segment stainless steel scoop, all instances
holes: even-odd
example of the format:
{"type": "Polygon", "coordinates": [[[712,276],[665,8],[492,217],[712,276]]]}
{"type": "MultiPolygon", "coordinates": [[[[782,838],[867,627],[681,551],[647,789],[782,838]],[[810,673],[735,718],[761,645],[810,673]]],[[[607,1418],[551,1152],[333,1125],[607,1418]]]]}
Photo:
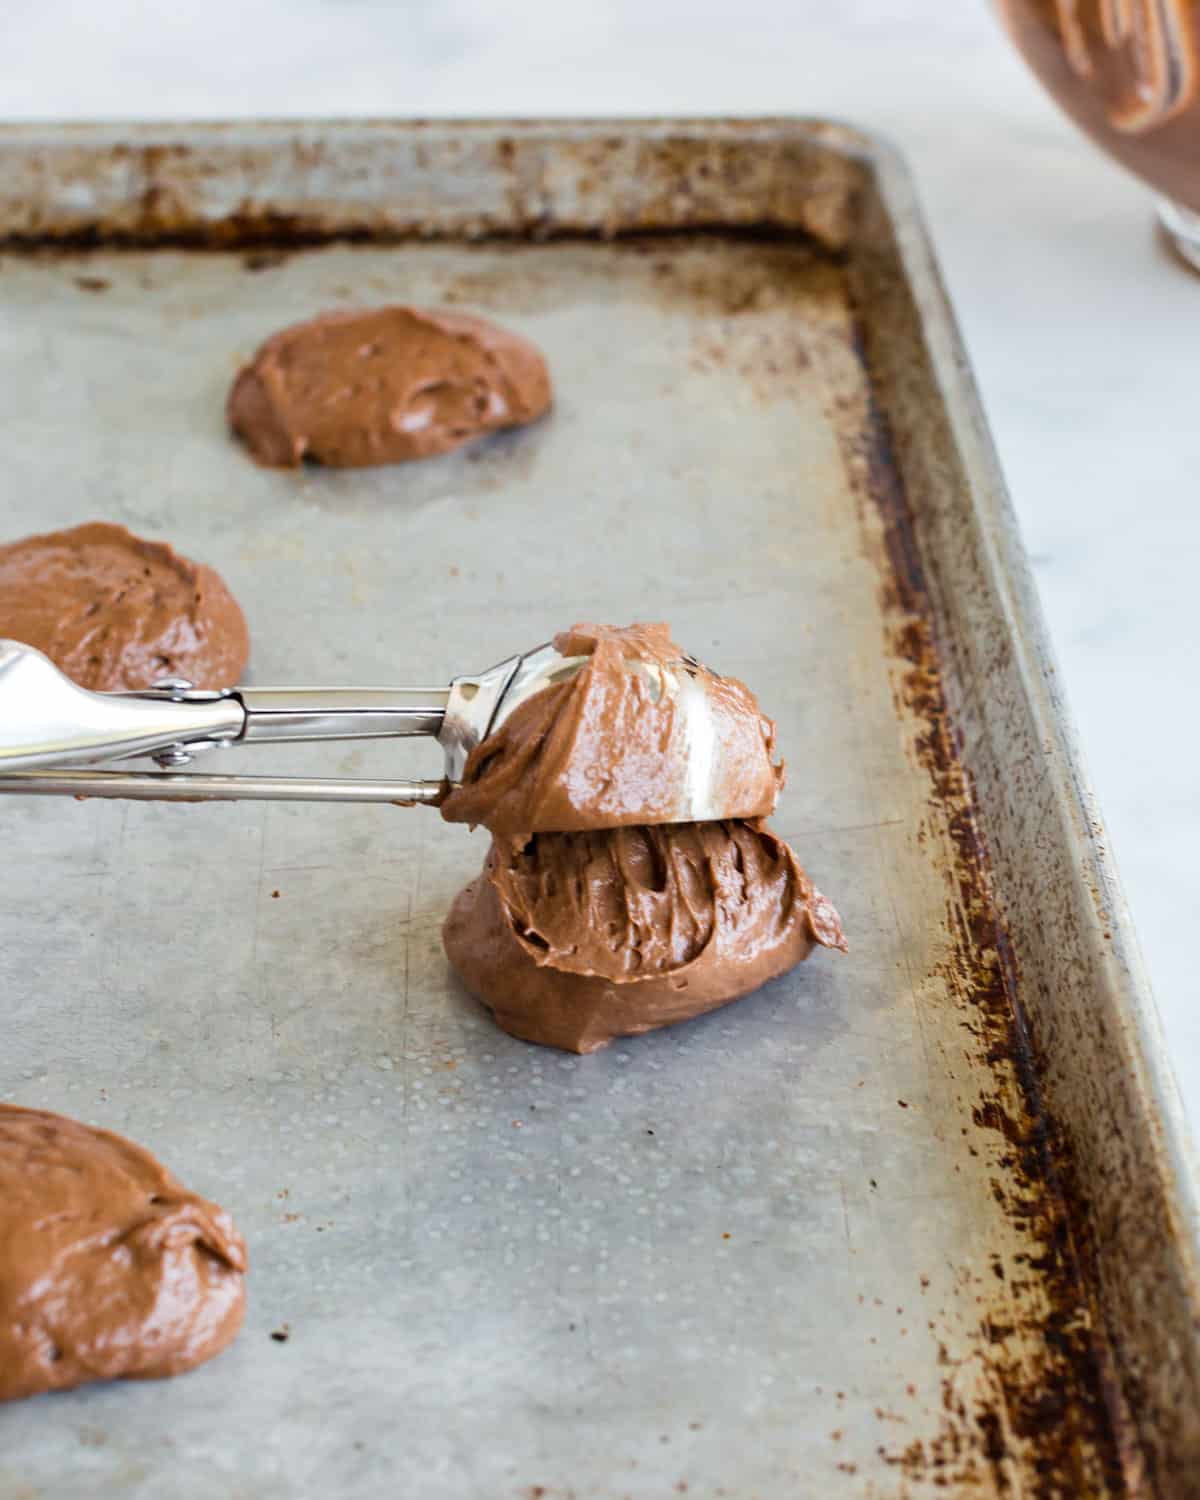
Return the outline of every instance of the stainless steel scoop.
{"type": "MultiPolygon", "coordinates": [[[[447,687],[398,689],[238,688],[220,691],[201,690],[175,678],[136,693],[96,693],[77,686],[39,651],[12,640],[0,640],[0,793],[194,801],[213,800],[351,801],[426,804],[438,802],[446,784],[441,780],[379,780],[249,776],[178,771],[201,753],[250,743],[436,736],[445,751],[445,778],[460,782],[468,753],[530,696],[577,673],[589,657],[564,657],[550,644],[508,659],[477,675],[455,677],[447,687]],[[152,757],[160,770],[78,769],[142,756],[152,757]]],[[[699,663],[685,656],[669,667],[631,658],[626,666],[649,680],[652,694],[674,694],[687,718],[688,762],[674,821],[702,821],[736,814],[711,805],[718,741],[699,663]]]]}

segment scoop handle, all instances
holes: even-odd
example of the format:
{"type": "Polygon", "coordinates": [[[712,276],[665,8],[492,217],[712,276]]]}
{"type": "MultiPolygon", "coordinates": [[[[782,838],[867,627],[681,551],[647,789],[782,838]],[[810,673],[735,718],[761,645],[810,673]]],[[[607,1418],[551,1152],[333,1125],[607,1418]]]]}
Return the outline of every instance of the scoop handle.
{"type": "Polygon", "coordinates": [[[0,640],[0,774],[81,765],[153,754],[165,764],[184,764],[195,749],[223,744],[440,735],[451,689],[238,688],[219,691],[198,690],[182,680],[169,680],[138,693],[98,693],[79,687],[38,651],[17,641],[0,640]]]}
{"type": "Polygon", "coordinates": [[[451,692],[451,688],[374,689],[284,688],[238,688],[231,693],[245,709],[245,726],[239,737],[243,742],[274,742],[440,735],[451,692]]]}
{"type": "Polygon", "coordinates": [[[367,689],[241,687],[216,691],[197,689],[181,679],[169,679],[138,693],[97,693],[77,686],[41,652],[16,641],[0,640],[0,794],[120,798],[181,801],[252,800],[386,802],[402,805],[437,805],[445,793],[447,780],[388,780],[177,773],[198,751],[253,742],[287,742],[429,736],[441,740],[449,780],[460,778],[468,754],[487,732],[500,701],[524,658],[512,657],[477,675],[455,678],[448,687],[367,689]],[[106,768],[103,764],[137,756],[152,756],[162,771],[140,772],[106,768]]]}
{"type": "Polygon", "coordinates": [[[443,780],[384,780],[251,776],[198,773],[150,772],[141,773],[111,770],[28,771],[0,775],[0,795],[68,796],[78,799],[100,798],[197,803],[213,801],[267,801],[389,803],[398,806],[438,805],[448,786],[443,780]]]}
{"type": "Polygon", "coordinates": [[[92,692],[76,685],[42,653],[17,641],[0,640],[0,772],[74,765],[167,751],[180,744],[218,744],[236,739],[244,726],[245,712],[238,700],[219,693],[194,694],[186,701],[179,701],[167,689],[145,694],[105,694],[92,692]]]}

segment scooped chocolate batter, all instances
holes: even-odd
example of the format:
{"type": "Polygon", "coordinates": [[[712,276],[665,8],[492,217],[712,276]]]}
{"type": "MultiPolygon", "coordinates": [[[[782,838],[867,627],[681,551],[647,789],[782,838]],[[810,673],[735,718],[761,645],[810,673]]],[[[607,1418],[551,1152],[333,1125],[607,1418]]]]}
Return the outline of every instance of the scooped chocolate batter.
{"type": "Polygon", "coordinates": [[[183,1372],[219,1353],[236,1335],[243,1319],[246,1252],[227,1212],[189,1192],[147,1152],[119,1136],[51,1113],[0,1104],[0,1400],[11,1400],[103,1379],[162,1377],[183,1372]]]}
{"type": "MultiPolygon", "coordinates": [[[[580,624],[554,638],[561,654],[591,658],[573,678],[544,689],[522,704],[469,755],[461,784],[451,789],[441,808],[445,819],[485,826],[494,834],[522,835],[530,831],[569,831],[677,821],[697,750],[687,740],[688,725],[676,698],[630,665],[648,662],[679,674],[682,654],[665,624],[636,624],[626,628],[580,624]]],[[[783,766],[774,764],[775,728],[745,684],[696,665],[689,673],[703,685],[713,710],[715,742],[704,751],[712,775],[713,801],[728,818],[763,818],[773,811],[783,780],[783,766]]]]}
{"type": "Polygon", "coordinates": [[[530,342],[511,332],[468,314],[394,306],[366,310],[330,312],[269,337],[235,380],[228,399],[228,420],[259,463],[290,468],[307,459],[338,468],[402,462],[442,453],[494,430],[525,424],[544,414],[552,402],[551,384],[544,358],[530,342]]]}
{"type": "Polygon", "coordinates": [[[231,686],[239,680],[248,658],[249,638],[243,613],[216,571],[178,555],[166,544],[143,540],[117,524],[90,523],[68,530],[33,536],[0,547],[0,635],[34,646],[50,657],[69,677],[86,688],[105,691],[142,689],[165,677],[183,677],[206,689],[231,686]]]}
{"type": "Polygon", "coordinates": [[[789,847],[760,822],[732,822],[620,828],[607,832],[540,834],[510,843],[495,839],[481,875],[458,896],[444,925],[444,944],[452,966],[505,1030],[523,1039],[584,1054],[619,1036],[639,1034],[714,1009],[792,968],[818,945],[846,949],[837,911],[814,887],[789,847]]]}

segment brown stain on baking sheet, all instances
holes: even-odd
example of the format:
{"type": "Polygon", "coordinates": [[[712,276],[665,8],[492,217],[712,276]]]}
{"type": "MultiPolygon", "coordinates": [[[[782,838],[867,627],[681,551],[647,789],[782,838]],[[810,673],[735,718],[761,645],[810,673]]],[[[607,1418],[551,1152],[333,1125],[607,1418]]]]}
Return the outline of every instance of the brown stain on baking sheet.
{"type": "MultiPolygon", "coordinates": [[[[450,241],[474,245],[520,249],[533,245],[610,243],[643,255],[653,247],[665,248],[677,240],[810,248],[828,265],[841,261],[841,252],[828,252],[803,235],[766,222],[748,222],[731,229],[717,222],[696,225],[594,229],[569,223],[547,222],[538,233],[500,223],[476,234],[462,235],[421,226],[372,227],[279,212],[244,213],[239,211],[208,222],[182,218],[176,224],[161,222],[154,216],[119,225],[88,223],[32,232],[16,229],[0,233],[0,252],[21,253],[49,260],[94,251],[184,250],[200,253],[242,253],[244,269],[254,272],[276,269],[304,251],[334,246],[394,247],[450,241]]],[[[475,294],[468,278],[463,281],[466,292],[455,288],[448,301],[487,305],[487,295],[475,294]]],[[[734,312],[759,310],[764,292],[728,310],[734,312]]]]}
{"type": "Polygon", "coordinates": [[[854,161],[830,156],[810,129],[798,127],[784,138],[755,135],[753,122],[727,121],[721,138],[712,138],[710,121],[698,132],[682,122],[665,134],[635,140],[622,128],[574,123],[550,139],[517,123],[502,130],[456,121],[453,132],[411,120],[393,146],[399,158],[382,181],[374,165],[386,127],[325,124],[319,133],[279,142],[260,129],[239,136],[218,126],[195,127],[193,139],[142,143],[109,141],[82,155],[67,147],[46,146],[30,155],[30,174],[0,218],[0,245],[176,247],[230,250],[365,241],[381,244],[406,240],[508,238],[532,241],[579,235],[594,239],[679,230],[758,233],[776,238],[807,236],[830,251],[845,248],[865,175],[854,161]],[[446,174],[472,174],[490,189],[443,212],[430,211],[424,184],[446,174]],[[336,181],[336,186],[307,198],[277,187],[279,155],[295,176],[336,181]],[[214,179],[244,183],[243,197],[229,207],[210,190],[214,179]],[[62,180],[71,190],[66,196],[43,195],[43,183],[62,180]],[[409,181],[409,194],[395,191],[396,178],[409,181]]]}
{"type": "MultiPolygon", "coordinates": [[[[744,287],[730,284],[716,297],[704,280],[705,264],[685,261],[662,277],[665,299],[696,300],[730,318],[775,302],[796,311],[786,283],[799,277],[804,291],[802,322],[788,321],[792,371],[816,366],[819,379],[839,393],[831,422],[860,515],[865,550],[876,571],[890,680],[906,749],[928,791],[910,836],[945,892],[934,960],[916,983],[940,1018],[930,1030],[946,1069],[937,1086],[953,1090],[955,1139],[946,1143],[946,1172],[957,1171],[956,1151],[971,1159],[1002,1218],[993,1247],[984,1242],[980,1266],[961,1269],[944,1305],[931,1304],[926,1320],[943,1373],[938,1410],[911,1415],[933,1432],[899,1442],[891,1415],[878,1434],[877,1459],[897,1474],[902,1496],[943,1490],[985,1496],[1062,1497],[1139,1494],[1144,1460],[1133,1448],[1090,1297],[1092,1262],[1079,1234],[1086,1221],[1066,1147],[1039,1094],[1038,1071],[1023,1024],[1015,957],[997,912],[985,839],[947,701],[932,600],[913,515],[884,415],[873,399],[869,360],[862,336],[845,323],[853,272],[838,257],[768,247],[755,256],[754,269],[770,288],[747,298],[744,287]],[[955,1017],[964,1044],[947,1046],[946,1014],[955,1017]]],[[[771,328],[752,347],[740,340],[737,367],[755,398],[778,398],[778,334],[771,328]]],[[[696,345],[693,369],[730,362],[723,344],[696,345]]]]}
{"type": "Polygon", "coordinates": [[[870,392],[869,350],[860,335],[853,340],[854,361],[868,378],[842,385],[832,417],[852,491],[858,500],[867,550],[875,563],[897,715],[912,759],[928,780],[927,808],[918,843],[945,880],[945,944],[935,974],[965,1033],[969,1077],[960,1104],[977,1137],[967,1150],[988,1160],[990,1193],[1016,1232],[1017,1249],[994,1254],[985,1273],[961,1272],[956,1306],[973,1308],[966,1332],[943,1311],[929,1321],[943,1371],[942,1407],[934,1437],[901,1444],[885,1438],[876,1449],[882,1462],[922,1489],[1066,1500],[1070,1497],[1128,1495],[1135,1465],[1116,1435],[1115,1391],[1088,1297],[1083,1251],[1073,1235],[1070,1165],[1038,1091],[1037,1074],[1020,1011],[1015,959],[994,902],[987,850],[945,695],[932,603],[912,514],[885,418],[870,392]]]}

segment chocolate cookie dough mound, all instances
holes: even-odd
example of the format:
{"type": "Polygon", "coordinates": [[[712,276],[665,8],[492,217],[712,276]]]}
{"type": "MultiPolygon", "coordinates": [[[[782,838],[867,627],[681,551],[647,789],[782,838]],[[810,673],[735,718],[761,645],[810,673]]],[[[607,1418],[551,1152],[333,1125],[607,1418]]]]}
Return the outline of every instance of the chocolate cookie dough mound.
{"type": "Polygon", "coordinates": [[[504,1029],[523,1039],[582,1053],[597,1049],[619,1035],[634,1035],[700,1014],[748,993],[807,957],[815,945],[846,948],[837,912],[813,886],[788,845],[759,822],[735,822],[629,827],[588,833],[541,834],[510,842],[494,840],[482,874],[458,896],[444,925],[444,943],[451,965],[504,1029]]]}
{"type": "Polygon", "coordinates": [[[331,312],[279,332],[265,342],[235,380],[228,399],[228,421],[260,464],[291,468],[306,459],[334,467],[356,467],[403,462],[446,452],[487,433],[531,422],[549,409],[553,393],[542,353],[522,337],[468,314],[392,306],[368,310],[331,312]]]}
{"type": "Polygon", "coordinates": [[[627,627],[581,624],[555,637],[554,646],[564,657],[585,657],[587,662],[572,678],[544,689],[521,705],[469,755],[461,784],[452,788],[441,807],[444,819],[486,826],[494,835],[517,835],[529,831],[571,831],[678,821],[680,801],[688,794],[693,756],[704,753],[712,779],[711,799],[728,817],[763,818],[773,811],[783,780],[783,765],[774,763],[775,727],[744,683],[694,664],[689,673],[704,692],[711,710],[712,743],[700,750],[690,742],[691,727],[677,697],[661,691],[655,677],[629,668],[644,663],[678,674],[683,653],[664,624],[637,624],[627,627]]]}
{"type": "Polygon", "coordinates": [[[118,524],[90,523],[67,530],[33,536],[0,547],[0,635],[34,646],[52,659],[68,676],[85,688],[106,691],[142,689],[165,677],[184,677],[203,689],[233,686],[240,678],[249,654],[249,637],[243,613],[216,571],[176,554],[169,545],[141,539],[118,524]]]}
{"type": "Polygon", "coordinates": [[[147,1152],[121,1137],[50,1113],[0,1104],[0,1400],[11,1400],[103,1379],[163,1377],[178,1374],[216,1355],[234,1339],[244,1316],[245,1247],[227,1212],[189,1192],[147,1152]]]}

